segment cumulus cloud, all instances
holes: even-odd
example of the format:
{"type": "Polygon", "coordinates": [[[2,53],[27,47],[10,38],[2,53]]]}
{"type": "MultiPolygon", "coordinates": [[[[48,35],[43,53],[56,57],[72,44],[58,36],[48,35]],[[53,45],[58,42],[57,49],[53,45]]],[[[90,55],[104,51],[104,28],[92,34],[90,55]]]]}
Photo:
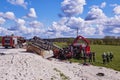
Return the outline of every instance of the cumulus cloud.
{"type": "Polygon", "coordinates": [[[114,28],[111,32],[115,33],[116,34],[120,34],[120,27],[118,28],[114,28]]]}
{"type": "Polygon", "coordinates": [[[65,16],[69,16],[68,17],[81,14],[83,12],[83,8],[86,3],[85,0],[65,0],[61,3],[63,14],[64,12],[65,16]]]}
{"type": "Polygon", "coordinates": [[[0,12],[0,17],[5,18],[3,19],[7,19],[14,20],[15,18],[15,16],[13,12],[8,12],[4,13],[0,12]]]}
{"type": "Polygon", "coordinates": [[[84,26],[84,20],[82,18],[78,17],[79,18],[73,17],[71,17],[68,22],[67,25],[68,26],[72,29],[76,29],[79,28],[79,29],[84,26]]]}
{"type": "MultiPolygon", "coordinates": [[[[23,19],[22,19],[19,18],[15,20],[15,22],[14,26],[10,27],[9,30],[14,31],[18,31],[18,32],[23,28],[24,29],[26,29],[22,27],[25,27],[26,21],[23,19]]],[[[24,33],[23,31],[22,33],[24,33]]]]}
{"type": "Polygon", "coordinates": [[[0,35],[9,35],[13,33],[13,32],[4,27],[1,26],[0,29],[0,35]]]}
{"type": "Polygon", "coordinates": [[[17,22],[19,25],[25,25],[25,23],[26,23],[24,19],[18,19],[17,22]]]}
{"type": "Polygon", "coordinates": [[[43,27],[43,24],[41,22],[34,20],[36,21],[33,21],[29,23],[30,25],[31,26],[36,28],[43,27]]]}
{"type": "Polygon", "coordinates": [[[105,35],[112,34],[120,34],[120,28],[119,30],[120,24],[120,16],[119,16],[115,15],[117,16],[111,17],[109,18],[105,16],[101,18],[97,18],[93,20],[85,20],[79,17],[69,17],[71,18],[66,17],[62,17],[61,20],[60,20],[57,22],[53,22],[53,23],[49,28],[47,32],[50,35],[56,37],[54,36],[58,37],[62,37],[65,36],[63,37],[69,36],[74,37],[76,35],[76,31],[77,27],[79,29],[79,33],[80,35],[84,35],[86,37],[104,37],[105,35]]]}
{"type": "Polygon", "coordinates": [[[39,35],[42,34],[43,34],[44,30],[44,28],[42,27],[44,27],[42,23],[38,21],[33,21],[29,22],[28,20],[28,22],[23,19],[19,19],[16,21],[17,25],[16,24],[17,29],[19,32],[20,33],[25,36],[26,35],[30,36],[31,37],[37,35],[41,36],[39,35]]]}
{"type": "Polygon", "coordinates": [[[88,13],[86,18],[84,19],[86,20],[90,20],[101,19],[105,19],[106,17],[106,16],[100,8],[91,8],[91,9],[88,13]]]}
{"type": "Polygon", "coordinates": [[[23,0],[7,0],[8,2],[14,5],[18,5],[23,7],[26,8],[27,4],[28,3],[23,0]]]}
{"type": "Polygon", "coordinates": [[[101,3],[100,8],[104,8],[106,6],[106,2],[102,2],[104,3],[101,3]]]}
{"type": "MultiPolygon", "coordinates": [[[[11,32],[16,35],[23,36],[29,38],[33,37],[34,36],[41,36],[41,37],[45,35],[43,35],[45,31],[44,25],[40,22],[36,20],[35,21],[31,21],[19,18],[15,20],[15,24],[14,25],[9,27],[8,30],[10,32],[11,32]]],[[[5,30],[4,29],[4,31],[5,31],[5,30]]]]}
{"type": "Polygon", "coordinates": [[[120,25],[120,16],[115,16],[110,18],[106,21],[105,25],[106,23],[106,26],[119,27],[120,25]]]}
{"type": "Polygon", "coordinates": [[[62,18],[60,18],[62,19],[57,22],[53,22],[51,27],[48,29],[52,32],[55,32],[66,31],[68,28],[67,29],[66,24],[68,20],[68,18],[64,17],[62,18]]]}
{"type": "Polygon", "coordinates": [[[5,12],[7,13],[0,12],[0,17],[5,18],[3,19],[15,20],[15,14],[12,12],[5,12]]]}
{"type": "Polygon", "coordinates": [[[62,18],[60,18],[62,19],[57,22],[53,22],[51,26],[48,28],[47,32],[46,32],[48,36],[52,37],[50,38],[61,37],[66,37],[71,35],[72,34],[73,36],[74,32],[74,31],[71,30],[70,27],[66,26],[68,21],[68,18],[64,17],[62,18]],[[68,35],[68,33],[69,33],[69,34],[68,35]]]}
{"type": "Polygon", "coordinates": [[[76,17],[67,18],[65,17],[63,18],[59,21],[57,22],[53,22],[52,26],[50,27],[49,28],[47,32],[50,36],[59,37],[72,37],[76,36],[77,29],[79,29],[79,34],[82,35],[89,37],[92,36],[96,35],[99,36],[97,35],[102,36],[105,34],[103,32],[105,28],[101,25],[96,25],[98,24],[93,21],[86,21],[83,19],[79,17],[78,18],[76,17]]]}
{"type": "Polygon", "coordinates": [[[94,35],[96,31],[96,29],[92,27],[88,27],[90,26],[86,27],[82,30],[83,34],[81,35],[94,35]]]}
{"type": "Polygon", "coordinates": [[[116,6],[113,10],[113,11],[116,15],[120,15],[120,5],[116,6]]]}
{"type": "Polygon", "coordinates": [[[4,13],[2,12],[0,12],[0,17],[2,17],[4,13]]]}
{"type": "Polygon", "coordinates": [[[31,18],[36,18],[37,16],[34,8],[30,8],[30,11],[27,16],[31,18]]]}
{"type": "Polygon", "coordinates": [[[0,24],[4,24],[4,23],[6,20],[4,18],[0,17],[0,24]]]}
{"type": "Polygon", "coordinates": [[[10,19],[15,19],[15,16],[13,12],[6,12],[4,16],[5,18],[10,19]]]}

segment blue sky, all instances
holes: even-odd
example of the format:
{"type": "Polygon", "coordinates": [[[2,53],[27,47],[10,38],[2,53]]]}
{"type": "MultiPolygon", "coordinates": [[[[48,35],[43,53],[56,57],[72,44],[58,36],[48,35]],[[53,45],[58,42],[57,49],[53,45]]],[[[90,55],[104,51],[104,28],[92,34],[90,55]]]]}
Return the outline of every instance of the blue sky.
{"type": "Polygon", "coordinates": [[[76,35],[76,31],[77,27],[79,30],[79,34],[84,36],[87,37],[100,38],[106,36],[119,36],[120,34],[120,0],[49,0],[51,1],[47,0],[1,0],[0,3],[0,36],[13,34],[26,37],[29,38],[34,36],[38,36],[43,38],[47,38],[47,37],[51,38],[62,37],[75,37],[76,35]]]}

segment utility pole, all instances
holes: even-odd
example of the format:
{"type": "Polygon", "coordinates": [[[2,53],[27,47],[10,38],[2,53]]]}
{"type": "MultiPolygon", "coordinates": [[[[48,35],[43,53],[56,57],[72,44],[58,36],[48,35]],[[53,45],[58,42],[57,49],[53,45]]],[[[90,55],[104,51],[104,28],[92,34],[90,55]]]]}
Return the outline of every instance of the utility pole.
{"type": "Polygon", "coordinates": [[[78,35],[79,29],[77,27],[77,37],[78,35]]]}

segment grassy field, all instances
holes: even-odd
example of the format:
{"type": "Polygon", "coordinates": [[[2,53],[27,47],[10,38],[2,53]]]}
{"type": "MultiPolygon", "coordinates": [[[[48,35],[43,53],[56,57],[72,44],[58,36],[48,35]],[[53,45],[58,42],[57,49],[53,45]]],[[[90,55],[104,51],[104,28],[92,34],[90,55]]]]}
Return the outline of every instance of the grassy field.
{"type": "MultiPolygon", "coordinates": [[[[97,66],[101,66],[114,69],[120,71],[120,46],[116,46],[106,45],[91,45],[91,51],[96,53],[96,62],[90,63],[97,66]],[[102,61],[102,56],[101,55],[105,52],[112,52],[114,55],[113,61],[106,64],[103,64],[102,61]]],[[[67,45],[66,43],[54,43],[61,47],[63,47],[67,45]]],[[[71,59],[70,60],[70,61],[75,62],[83,63],[82,62],[81,60],[71,59]]]]}
{"type": "Polygon", "coordinates": [[[102,66],[114,69],[120,71],[120,46],[116,46],[106,45],[91,45],[91,51],[97,52],[96,53],[96,62],[92,64],[94,65],[101,66],[102,66]],[[114,55],[114,57],[112,62],[106,64],[102,64],[102,59],[101,54],[102,56],[103,52],[110,52],[111,51],[114,55]]]}

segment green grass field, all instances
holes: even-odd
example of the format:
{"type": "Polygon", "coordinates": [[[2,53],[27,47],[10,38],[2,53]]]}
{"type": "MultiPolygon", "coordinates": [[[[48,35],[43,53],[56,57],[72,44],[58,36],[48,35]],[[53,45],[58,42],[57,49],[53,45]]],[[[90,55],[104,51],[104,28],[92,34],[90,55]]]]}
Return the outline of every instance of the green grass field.
{"type": "MultiPolygon", "coordinates": [[[[104,45],[91,45],[91,51],[96,53],[96,62],[90,63],[97,66],[101,66],[114,69],[120,71],[120,46],[104,45]],[[113,61],[106,64],[103,64],[102,61],[102,56],[101,55],[105,52],[112,52],[114,55],[113,61]]],[[[67,44],[65,43],[54,43],[57,45],[61,47],[67,46],[67,44]]],[[[83,63],[82,62],[81,60],[71,59],[70,60],[70,61],[75,62],[83,63]]]]}
{"type": "Polygon", "coordinates": [[[114,69],[120,71],[120,46],[116,46],[106,45],[91,45],[91,51],[97,52],[96,53],[96,62],[92,64],[98,66],[102,66],[114,69]],[[101,54],[102,56],[103,52],[110,52],[111,51],[114,55],[114,57],[112,62],[106,64],[102,64],[102,59],[101,54]]]}

